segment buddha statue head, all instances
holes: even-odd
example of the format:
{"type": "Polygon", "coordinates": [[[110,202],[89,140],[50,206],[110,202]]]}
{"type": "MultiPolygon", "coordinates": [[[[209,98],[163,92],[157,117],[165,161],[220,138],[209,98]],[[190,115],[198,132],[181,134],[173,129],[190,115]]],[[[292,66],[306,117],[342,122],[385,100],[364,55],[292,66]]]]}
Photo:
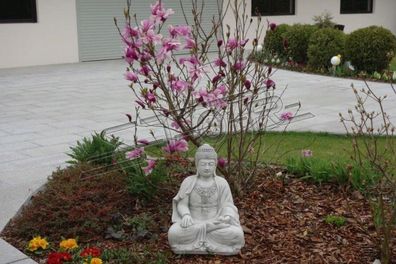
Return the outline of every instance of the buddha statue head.
{"type": "Polygon", "coordinates": [[[207,144],[204,144],[198,148],[195,155],[195,163],[197,170],[197,175],[203,177],[211,177],[215,176],[215,173],[217,165],[217,154],[214,148],[207,144]]]}

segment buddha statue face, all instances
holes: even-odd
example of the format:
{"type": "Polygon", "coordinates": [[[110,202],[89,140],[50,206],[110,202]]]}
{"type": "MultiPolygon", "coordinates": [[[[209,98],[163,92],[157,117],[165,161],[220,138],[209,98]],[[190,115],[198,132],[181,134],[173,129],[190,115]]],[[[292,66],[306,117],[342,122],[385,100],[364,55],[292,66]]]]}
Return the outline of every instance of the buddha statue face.
{"type": "Polygon", "coordinates": [[[205,178],[213,177],[216,169],[216,160],[212,159],[200,159],[198,162],[197,167],[197,171],[199,176],[205,178]]]}
{"type": "Polygon", "coordinates": [[[201,177],[213,177],[215,174],[217,163],[217,154],[214,148],[207,144],[204,144],[198,148],[196,152],[195,159],[195,161],[197,169],[197,174],[201,177]]]}

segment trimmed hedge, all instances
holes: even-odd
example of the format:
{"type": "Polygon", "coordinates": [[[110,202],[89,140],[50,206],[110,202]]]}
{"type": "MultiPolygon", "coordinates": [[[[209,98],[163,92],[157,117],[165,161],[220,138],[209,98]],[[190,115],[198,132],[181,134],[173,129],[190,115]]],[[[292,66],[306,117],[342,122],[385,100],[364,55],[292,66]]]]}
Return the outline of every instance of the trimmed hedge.
{"type": "Polygon", "coordinates": [[[359,29],[351,33],[346,39],[345,48],[346,59],[351,61],[352,64],[357,70],[364,71],[371,73],[375,71],[381,71],[388,68],[388,66],[394,55],[396,47],[396,38],[389,30],[382,27],[374,26],[359,29]]]}
{"type": "Polygon", "coordinates": [[[307,53],[308,57],[308,65],[314,68],[321,69],[325,69],[331,66],[330,59],[334,56],[339,54],[344,55],[344,50],[346,35],[341,31],[336,29],[328,28],[323,28],[313,33],[310,39],[307,53]]]}
{"type": "Polygon", "coordinates": [[[287,52],[288,56],[292,58],[292,60],[298,63],[307,63],[307,55],[308,45],[311,35],[319,28],[313,25],[303,24],[294,24],[284,33],[284,37],[288,42],[288,47],[287,52]]]}
{"type": "Polygon", "coordinates": [[[282,57],[286,55],[283,42],[284,37],[283,36],[290,26],[286,24],[280,24],[274,29],[276,30],[268,30],[266,33],[264,40],[264,47],[265,51],[270,53],[274,55],[282,56],[282,57]]]}

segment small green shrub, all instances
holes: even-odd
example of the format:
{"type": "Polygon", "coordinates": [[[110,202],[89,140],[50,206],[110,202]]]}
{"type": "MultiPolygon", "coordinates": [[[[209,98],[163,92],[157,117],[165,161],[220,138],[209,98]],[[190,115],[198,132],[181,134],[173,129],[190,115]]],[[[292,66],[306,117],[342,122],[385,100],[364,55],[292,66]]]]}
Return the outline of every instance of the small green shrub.
{"type": "Polygon", "coordinates": [[[295,24],[290,26],[283,36],[287,40],[288,44],[287,55],[292,58],[292,60],[298,63],[307,63],[307,56],[308,44],[312,34],[318,29],[315,25],[301,24],[295,24]]]}
{"type": "Polygon", "coordinates": [[[355,189],[364,192],[374,185],[378,181],[379,177],[378,173],[377,173],[367,165],[349,164],[345,161],[338,161],[330,162],[326,160],[315,158],[304,158],[289,158],[286,162],[287,171],[305,180],[311,180],[318,183],[331,182],[335,182],[339,184],[350,184],[355,189]]]}
{"type": "Polygon", "coordinates": [[[333,21],[333,19],[332,15],[328,12],[326,11],[320,15],[316,16],[313,17],[313,21],[314,21],[316,26],[319,28],[334,28],[335,24],[333,21]]]}
{"type": "Polygon", "coordinates": [[[157,160],[154,168],[150,174],[146,175],[142,169],[143,167],[147,166],[147,162],[142,159],[143,158],[138,158],[131,160],[126,159],[125,157],[120,155],[116,161],[127,176],[127,189],[130,194],[135,195],[141,198],[145,199],[149,199],[153,197],[157,192],[159,185],[165,181],[168,176],[167,174],[168,170],[166,166],[165,161],[157,160]]]}
{"type": "Polygon", "coordinates": [[[343,56],[345,43],[345,34],[341,31],[336,29],[328,28],[320,29],[313,33],[310,39],[307,53],[308,57],[308,62],[309,66],[319,69],[325,69],[331,66],[330,59],[334,56],[339,54],[343,56]]]}
{"type": "Polygon", "coordinates": [[[341,216],[333,215],[327,215],[325,219],[325,221],[327,224],[337,226],[335,227],[340,227],[346,224],[346,220],[345,217],[341,216]]]}
{"type": "Polygon", "coordinates": [[[290,26],[286,24],[280,24],[274,29],[276,30],[268,30],[266,33],[264,40],[264,51],[265,51],[273,55],[277,55],[283,57],[286,55],[283,42],[284,38],[284,34],[288,29],[290,26]]]}
{"type": "Polygon", "coordinates": [[[105,138],[103,135],[97,133],[93,134],[91,139],[84,137],[81,142],[77,140],[77,145],[70,148],[72,152],[67,154],[73,159],[66,162],[70,164],[87,163],[99,165],[108,165],[112,164],[114,154],[116,150],[121,144],[118,137],[113,137],[110,139],[105,138]]]}
{"type": "Polygon", "coordinates": [[[394,55],[396,47],[396,38],[389,30],[382,27],[374,26],[359,29],[351,33],[346,39],[345,48],[346,58],[351,61],[352,65],[358,70],[362,71],[366,71],[371,73],[375,71],[381,71],[388,68],[390,62],[394,55]]]}

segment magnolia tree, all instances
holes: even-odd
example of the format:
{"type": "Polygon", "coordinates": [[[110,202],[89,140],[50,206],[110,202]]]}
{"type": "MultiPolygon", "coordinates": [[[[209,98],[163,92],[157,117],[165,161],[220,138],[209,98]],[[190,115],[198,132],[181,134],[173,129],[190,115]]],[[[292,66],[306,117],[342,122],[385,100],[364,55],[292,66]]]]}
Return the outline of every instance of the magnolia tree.
{"type": "MultiPolygon", "coordinates": [[[[212,27],[208,32],[201,26],[204,4],[200,5],[193,0],[191,13],[182,7],[187,24],[181,25],[167,25],[166,21],[175,13],[172,9],[168,9],[159,1],[151,5],[151,16],[139,22],[131,13],[134,9],[129,0],[125,11],[126,25],[123,30],[119,28],[125,47],[124,59],[128,64],[125,78],[130,81],[130,87],[137,98],[136,103],[140,111],[151,111],[164,128],[174,131],[179,136],[169,142],[164,149],[167,152],[182,152],[188,149],[188,142],[200,147],[206,135],[215,130],[223,137],[216,141],[215,147],[225,150],[225,155],[219,159],[219,169],[231,183],[237,193],[241,193],[254,174],[261,151],[261,134],[265,131],[279,97],[274,97],[275,83],[270,77],[272,69],[249,60],[249,56],[256,51],[263,28],[260,18],[255,29],[252,28],[253,20],[248,18],[245,0],[226,3],[218,3],[219,11],[212,19],[212,27]],[[231,12],[234,18],[233,25],[223,25],[223,19],[226,12],[231,12]],[[247,39],[248,31],[256,33],[254,39],[247,39]],[[248,51],[247,46],[251,47],[248,51]]],[[[290,120],[293,116],[289,114],[285,120],[290,120]]]]}

